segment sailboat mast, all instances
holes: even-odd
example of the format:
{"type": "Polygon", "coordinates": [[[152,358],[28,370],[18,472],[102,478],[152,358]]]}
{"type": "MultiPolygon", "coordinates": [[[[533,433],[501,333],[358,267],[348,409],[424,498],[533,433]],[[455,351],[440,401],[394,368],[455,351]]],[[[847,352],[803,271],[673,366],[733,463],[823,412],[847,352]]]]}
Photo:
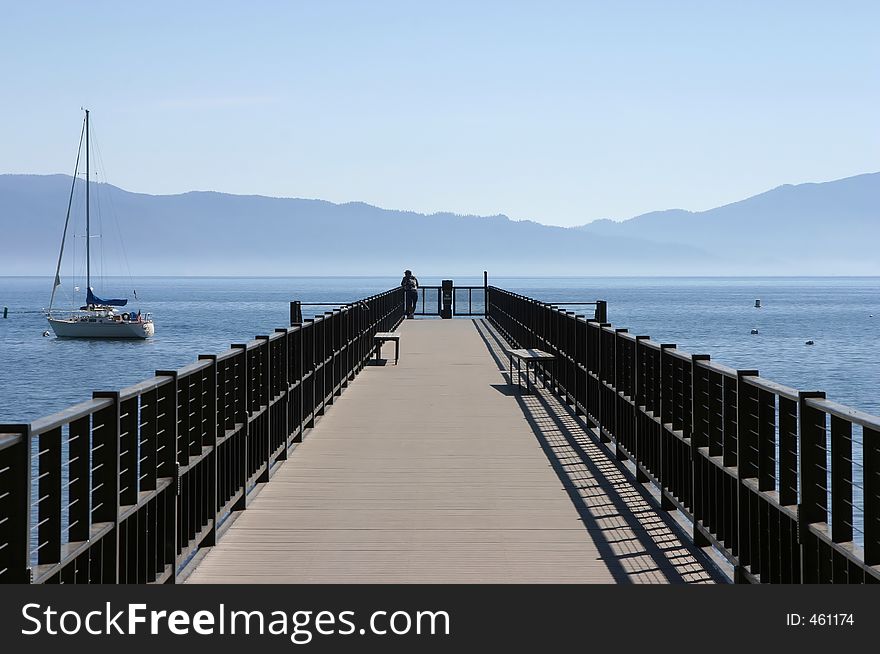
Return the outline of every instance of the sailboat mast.
{"type": "Polygon", "coordinates": [[[87,292],[91,289],[90,278],[90,224],[89,205],[90,197],[89,186],[90,188],[89,179],[89,110],[85,110],[85,116],[86,164],[86,192],[85,196],[86,200],[86,243],[87,265],[87,292]]]}
{"type": "Polygon", "coordinates": [[[86,108],[86,204],[86,289],[92,288],[92,239],[90,231],[89,218],[89,110],[86,108]]]}

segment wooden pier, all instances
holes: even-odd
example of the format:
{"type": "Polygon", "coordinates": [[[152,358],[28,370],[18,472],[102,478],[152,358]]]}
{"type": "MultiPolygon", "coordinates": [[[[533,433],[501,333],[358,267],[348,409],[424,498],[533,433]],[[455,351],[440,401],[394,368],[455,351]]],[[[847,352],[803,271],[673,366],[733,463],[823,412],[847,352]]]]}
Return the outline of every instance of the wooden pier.
{"type": "Polygon", "coordinates": [[[487,284],[457,288],[451,280],[423,289],[415,320],[404,321],[404,292],[398,287],[303,319],[301,302],[291,302],[291,324],[118,391],[96,391],[91,399],[30,423],[0,425],[0,583],[358,582],[479,582],[754,583],[875,583],[880,581],[880,418],[834,402],[819,391],[799,391],[764,378],[755,370],[739,370],[608,323],[605,301],[552,305],[487,284]],[[511,381],[508,352],[526,351],[538,378],[530,393],[511,381]],[[397,331],[401,339],[400,365],[377,365],[377,334],[397,331]],[[593,315],[577,315],[580,305],[592,305],[593,315]]]}
{"type": "Polygon", "coordinates": [[[668,583],[716,581],[704,555],[681,541],[663,514],[632,488],[619,464],[584,435],[570,409],[546,391],[526,396],[509,383],[500,341],[487,321],[477,320],[409,320],[401,324],[401,364],[368,366],[317,425],[196,567],[187,583],[287,582],[294,583],[424,582],[431,583],[536,582],[668,583]]]}

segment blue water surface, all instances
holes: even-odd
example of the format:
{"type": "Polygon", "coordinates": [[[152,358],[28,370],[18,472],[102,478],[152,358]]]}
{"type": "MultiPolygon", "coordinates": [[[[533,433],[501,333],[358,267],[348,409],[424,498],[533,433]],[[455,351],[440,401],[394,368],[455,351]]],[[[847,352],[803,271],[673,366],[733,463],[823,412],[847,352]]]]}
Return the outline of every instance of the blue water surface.
{"type": "MultiPolygon", "coordinates": [[[[734,367],[759,369],[763,377],[804,390],[825,390],[831,399],[880,415],[880,278],[507,278],[490,278],[492,284],[555,304],[607,299],[610,322],[694,353],[709,353],[713,359],[734,367]],[[753,308],[756,297],[763,301],[760,309],[753,308]]],[[[40,310],[48,304],[51,278],[0,277],[0,307],[9,306],[9,318],[0,320],[0,423],[27,422],[88,398],[93,390],[115,390],[151,376],[155,370],[181,367],[205,353],[216,353],[287,324],[290,299],[312,302],[348,302],[398,285],[399,277],[271,278],[149,278],[104,280],[104,288],[111,293],[136,289],[140,300],[132,306],[154,313],[156,337],[147,341],[68,340],[41,336],[48,327],[40,310]]],[[[482,285],[481,277],[455,278],[456,284],[482,285]]],[[[61,288],[61,306],[71,306],[71,289],[61,288]]],[[[440,278],[419,276],[423,285],[439,284],[440,278]]],[[[479,310],[481,297],[474,296],[474,307],[479,310]]],[[[306,307],[305,314],[325,309],[306,307]]],[[[589,307],[570,307],[581,314],[589,307]]],[[[467,296],[459,294],[458,302],[466,302],[467,296]]]]}

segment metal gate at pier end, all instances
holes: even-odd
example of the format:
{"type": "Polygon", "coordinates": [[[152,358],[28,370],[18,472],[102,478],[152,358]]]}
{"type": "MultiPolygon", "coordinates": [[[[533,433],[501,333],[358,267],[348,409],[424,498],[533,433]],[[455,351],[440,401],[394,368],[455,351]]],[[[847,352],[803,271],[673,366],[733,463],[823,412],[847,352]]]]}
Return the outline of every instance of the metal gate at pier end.
{"type": "MultiPolygon", "coordinates": [[[[445,280],[439,285],[426,285],[418,287],[418,299],[414,316],[450,318],[457,317],[486,317],[488,273],[484,271],[483,276],[485,282],[481,285],[455,285],[453,280],[445,280]]],[[[290,325],[299,324],[303,321],[303,307],[327,308],[339,306],[357,308],[358,302],[351,303],[337,302],[309,302],[293,301],[290,305],[290,325]]],[[[578,304],[595,304],[593,303],[574,303],[578,304]]]]}
{"type": "Polygon", "coordinates": [[[487,304],[488,272],[483,272],[483,285],[455,285],[453,280],[446,279],[439,285],[420,286],[418,290],[418,300],[414,316],[437,317],[447,319],[455,317],[485,317],[487,304]]]}
{"type": "Polygon", "coordinates": [[[418,316],[447,318],[460,317],[485,317],[486,289],[481,285],[457,286],[450,280],[444,280],[445,285],[436,285],[420,286],[418,290],[419,297],[414,315],[418,316]]]}

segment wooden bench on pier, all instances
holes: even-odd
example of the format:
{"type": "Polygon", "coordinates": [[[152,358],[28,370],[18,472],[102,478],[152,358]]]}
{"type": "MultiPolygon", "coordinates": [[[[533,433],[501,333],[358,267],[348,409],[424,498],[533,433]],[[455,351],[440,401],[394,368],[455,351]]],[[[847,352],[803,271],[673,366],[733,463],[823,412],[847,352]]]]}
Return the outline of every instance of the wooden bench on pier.
{"type": "Polygon", "coordinates": [[[376,361],[380,360],[381,356],[381,348],[385,341],[394,341],[395,345],[395,365],[397,365],[399,358],[399,349],[400,333],[396,332],[377,332],[374,337],[374,342],[376,345],[376,361]]]}
{"type": "MultiPolygon", "coordinates": [[[[552,354],[536,349],[508,349],[507,353],[509,357],[510,367],[510,383],[513,384],[513,363],[515,358],[517,361],[517,386],[521,387],[520,383],[522,376],[520,364],[525,363],[526,383],[526,391],[529,392],[529,364],[533,364],[539,362],[549,362],[555,360],[556,357],[552,354]]],[[[535,372],[535,380],[537,383],[537,372],[535,372]]]]}

